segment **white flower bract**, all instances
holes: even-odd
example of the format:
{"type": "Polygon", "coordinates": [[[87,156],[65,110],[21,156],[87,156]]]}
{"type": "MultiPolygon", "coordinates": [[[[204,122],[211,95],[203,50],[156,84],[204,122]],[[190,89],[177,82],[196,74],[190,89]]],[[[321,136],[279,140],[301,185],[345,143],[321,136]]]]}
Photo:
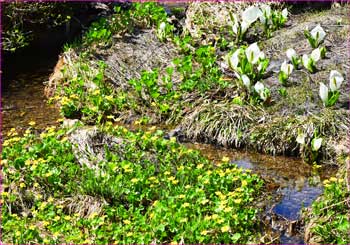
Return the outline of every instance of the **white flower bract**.
{"type": "Polygon", "coordinates": [[[313,50],[310,56],[314,62],[316,62],[320,60],[321,56],[321,52],[319,48],[317,48],[313,50]]]}
{"type": "Polygon", "coordinates": [[[261,56],[261,52],[257,44],[258,43],[254,43],[250,45],[245,51],[246,56],[250,64],[256,64],[261,56]]]}
{"type": "Polygon", "coordinates": [[[310,33],[313,38],[315,39],[318,44],[323,40],[324,40],[324,39],[326,35],[326,33],[320,25],[318,24],[310,33]]]}
{"type": "Polygon", "coordinates": [[[286,54],[289,60],[291,61],[294,59],[292,58],[296,58],[298,57],[296,52],[293,48],[289,48],[286,52],[286,54]]]}
{"type": "Polygon", "coordinates": [[[330,73],[329,82],[329,86],[332,92],[338,91],[344,79],[344,76],[343,78],[342,74],[335,70],[332,70],[330,73]]]}
{"type": "Polygon", "coordinates": [[[284,61],[281,66],[281,71],[289,77],[293,70],[293,65],[289,64],[288,65],[286,61],[284,61]]]}
{"type": "Polygon", "coordinates": [[[242,80],[244,85],[248,88],[250,88],[250,84],[251,84],[249,77],[247,75],[243,74],[241,77],[242,80]]]}
{"type": "Polygon", "coordinates": [[[242,14],[242,22],[250,23],[249,24],[249,25],[256,21],[261,15],[262,17],[262,13],[260,9],[261,8],[259,8],[255,6],[249,6],[242,14]]]}
{"type": "Polygon", "coordinates": [[[320,97],[324,104],[326,104],[326,103],[328,100],[328,92],[329,92],[328,88],[325,84],[321,82],[320,84],[320,88],[319,93],[320,97]]]}

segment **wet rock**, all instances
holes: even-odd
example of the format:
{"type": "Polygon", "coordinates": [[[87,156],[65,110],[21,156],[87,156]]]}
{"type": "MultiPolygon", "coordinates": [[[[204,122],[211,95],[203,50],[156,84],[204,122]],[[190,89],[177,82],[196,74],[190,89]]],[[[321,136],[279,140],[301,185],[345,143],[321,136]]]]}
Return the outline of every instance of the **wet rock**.
{"type": "Polygon", "coordinates": [[[98,130],[97,127],[81,127],[74,131],[69,135],[69,139],[73,146],[73,151],[76,157],[78,162],[82,165],[86,165],[90,168],[98,169],[98,163],[104,161],[106,154],[106,150],[110,151],[114,151],[116,145],[121,145],[124,141],[121,139],[104,133],[98,130]]]}

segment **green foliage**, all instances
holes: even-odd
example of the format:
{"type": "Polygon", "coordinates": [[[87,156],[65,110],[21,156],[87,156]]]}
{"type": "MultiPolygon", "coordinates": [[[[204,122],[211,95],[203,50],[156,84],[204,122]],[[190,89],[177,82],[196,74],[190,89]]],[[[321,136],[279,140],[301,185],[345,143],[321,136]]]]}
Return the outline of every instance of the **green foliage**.
{"type": "Polygon", "coordinates": [[[349,233],[350,227],[350,223],[348,214],[349,208],[346,201],[349,197],[349,193],[346,186],[345,179],[340,177],[340,178],[331,177],[330,179],[323,182],[325,187],[323,196],[312,204],[311,212],[307,218],[307,223],[311,219],[313,223],[310,228],[310,232],[317,243],[331,244],[350,244],[350,238],[349,233]]]}
{"type": "Polygon", "coordinates": [[[244,243],[258,240],[257,232],[256,209],[251,206],[263,183],[256,176],[243,171],[232,164],[225,162],[215,166],[196,151],[190,150],[176,143],[174,139],[165,140],[161,131],[132,133],[124,128],[107,126],[104,130],[123,141],[119,144],[112,147],[105,147],[105,157],[103,161],[97,162],[95,168],[80,166],[73,153],[72,146],[65,135],[65,131],[51,128],[44,132],[40,136],[28,131],[21,139],[14,134],[4,144],[2,159],[4,180],[2,228],[2,240],[8,243],[150,243],[155,241],[162,243],[178,242],[193,243],[236,243],[244,243]]]}

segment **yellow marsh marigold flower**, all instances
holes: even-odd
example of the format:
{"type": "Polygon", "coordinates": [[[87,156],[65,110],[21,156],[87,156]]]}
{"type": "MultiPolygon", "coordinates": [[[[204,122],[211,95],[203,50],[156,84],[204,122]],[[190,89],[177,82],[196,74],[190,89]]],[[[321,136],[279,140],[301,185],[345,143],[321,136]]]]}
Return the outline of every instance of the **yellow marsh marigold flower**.
{"type": "Polygon", "coordinates": [[[123,223],[127,225],[131,224],[131,221],[129,220],[123,220],[123,223]]]}
{"type": "Polygon", "coordinates": [[[239,204],[241,203],[242,199],[236,199],[235,198],[234,203],[239,204]]]}
{"type": "Polygon", "coordinates": [[[337,178],[333,177],[332,176],[329,180],[332,182],[337,182],[337,178]]]}
{"type": "Polygon", "coordinates": [[[229,162],[230,160],[230,158],[225,156],[222,158],[222,162],[229,162]]]}
{"type": "Polygon", "coordinates": [[[131,179],[132,184],[133,183],[136,183],[140,180],[136,178],[132,178],[134,179],[131,179]]]}
{"type": "Polygon", "coordinates": [[[207,230],[203,230],[203,232],[202,230],[200,234],[205,236],[206,234],[207,236],[208,232],[207,230]]]}
{"type": "Polygon", "coordinates": [[[185,198],[185,196],[186,195],[182,194],[177,197],[181,199],[185,198]]]}
{"type": "Polygon", "coordinates": [[[28,124],[31,126],[35,126],[36,124],[36,122],[34,121],[30,121],[28,124]]]}
{"type": "Polygon", "coordinates": [[[186,202],[186,203],[183,204],[182,207],[186,207],[185,208],[190,206],[190,204],[186,202]]]}
{"type": "Polygon", "coordinates": [[[202,169],[204,165],[205,164],[199,164],[199,166],[198,164],[196,168],[198,169],[202,169]]]}
{"type": "Polygon", "coordinates": [[[230,229],[231,228],[227,225],[222,227],[221,226],[221,231],[224,232],[228,232],[230,229]]]}

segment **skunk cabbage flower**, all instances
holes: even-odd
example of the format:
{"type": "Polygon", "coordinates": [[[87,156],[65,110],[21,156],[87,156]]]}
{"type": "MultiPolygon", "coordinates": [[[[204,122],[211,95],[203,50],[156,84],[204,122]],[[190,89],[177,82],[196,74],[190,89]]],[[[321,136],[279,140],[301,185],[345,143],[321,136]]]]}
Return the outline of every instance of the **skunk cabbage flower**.
{"type": "Polygon", "coordinates": [[[316,42],[316,46],[321,43],[324,39],[326,35],[326,34],[322,27],[318,24],[310,33],[312,37],[316,42]]]}
{"type": "Polygon", "coordinates": [[[302,145],[305,145],[305,134],[303,133],[299,133],[296,139],[296,142],[302,145]]]}
{"type": "Polygon", "coordinates": [[[321,56],[321,52],[319,48],[317,48],[313,50],[310,56],[314,62],[316,62],[320,60],[321,56]]]}
{"type": "Polygon", "coordinates": [[[286,8],[282,10],[282,16],[285,18],[287,18],[288,14],[288,10],[286,8]]]}
{"type": "Polygon", "coordinates": [[[262,55],[260,50],[257,44],[258,43],[254,43],[250,45],[245,51],[246,56],[250,64],[256,64],[261,56],[262,55]]]}
{"type": "Polygon", "coordinates": [[[249,77],[247,75],[243,74],[241,77],[242,80],[244,85],[248,88],[250,88],[250,84],[251,84],[249,77]]]}
{"type": "Polygon", "coordinates": [[[229,64],[231,68],[235,70],[236,69],[237,69],[239,63],[239,59],[240,49],[237,49],[231,56],[229,59],[229,64]]]}
{"type": "Polygon", "coordinates": [[[337,71],[336,70],[332,70],[330,73],[329,81],[330,80],[329,86],[332,92],[338,91],[344,79],[342,75],[337,71]]]}
{"type": "Polygon", "coordinates": [[[302,57],[302,62],[305,68],[306,67],[307,68],[308,67],[309,59],[308,55],[306,54],[305,53],[302,57]]]}
{"type": "Polygon", "coordinates": [[[328,101],[328,92],[329,92],[328,88],[325,84],[321,82],[320,84],[320,88],[319,93],[320,97],[324,104],[325,106],[328,101]]]}
{"type": "Polygon", "coordinates": [[[317,151],[321,148],[323,139],[321,138],[314,138],[311,143],[312,149],[312,151],[317,151]]]}
{"type": "Polygon", "coordinates": [[[269,5],[263,4],[261,7],[262,13],[263,13],[260,17],[260,21],[263,23],[265,23],[266,19],[269,19],[271,16],[271,7],[269,5]]]}
{"type": "Polygon", "coordinates": [[[286,53],[287,56],[290,61],[293,61],[293,58],[298,58],[298,56],[296,52],[293,48],[291,48],[287,50],[286,53]]]}
{"type": "Polygon", "coordinates": [[[286,75],[288,76],[286,77],[289,77],[293,70],[293,65],[289,64],[288,65],[286,61],[284,61],[281,66],[281,71],[286,75]]]}
{"type": "Polygon", "coordinates": [[[261,82],[257,82],[254,87],[255,90],[259,95],[262,94],[265,88],[263,84],[261,82]]]}
{"type": "Polygon", "coordinates": [[[160,32],[161,31],[164,31],[166,26],[166,23],[164,22],[162,22],[159,27],[160,32]]]}
{"type": "Polygon", "coordinates": [[[241,24],[241,32],[244,33],[246,32],[250,25],[251,24],[246,21],[242,21],[241,24]]]}
{"type": "Polygon", "coordinates": [[[262,17],[262,13],[261,11],[258,7],[254,6],[251,6],[245,10],[242,14],[242,22],[245,22],[249,24],[249,25],[256,21],[261,15],[262,17]]]}

